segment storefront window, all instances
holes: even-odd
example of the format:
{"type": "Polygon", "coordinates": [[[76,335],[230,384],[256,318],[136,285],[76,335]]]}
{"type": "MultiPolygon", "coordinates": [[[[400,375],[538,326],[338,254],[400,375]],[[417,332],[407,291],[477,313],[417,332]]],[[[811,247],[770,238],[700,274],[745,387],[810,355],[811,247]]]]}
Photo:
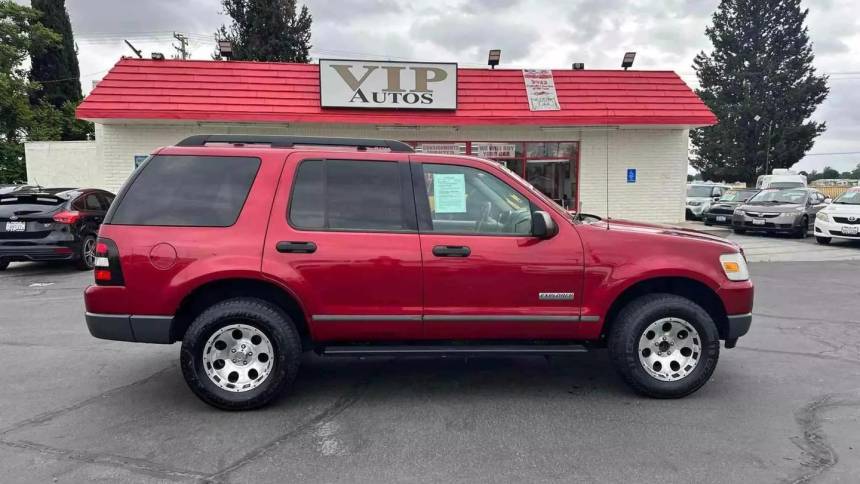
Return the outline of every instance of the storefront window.
{"type": "Polygon", "coordinates": [[[417,152],[441,154],[467,154],[493,160],[502,163],[510,170],[521,176],[564,208],[575,209],[578,200],[577,187],[578,152],[579,144],[575,142],[527,142],[483,141],[461,142],[431,142],[411,142],[417,152]]]}

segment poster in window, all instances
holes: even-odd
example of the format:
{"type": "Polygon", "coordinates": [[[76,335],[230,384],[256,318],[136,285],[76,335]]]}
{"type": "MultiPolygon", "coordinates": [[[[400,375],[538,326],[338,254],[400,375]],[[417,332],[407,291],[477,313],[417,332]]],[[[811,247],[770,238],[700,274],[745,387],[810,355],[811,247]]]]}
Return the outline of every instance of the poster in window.
{"type": "Polygon", "coordinates": [[[433,186],[435,213],[466,213],[466,208],[465,178],[464,174],[437,174],[433,175],[433,186]]]}

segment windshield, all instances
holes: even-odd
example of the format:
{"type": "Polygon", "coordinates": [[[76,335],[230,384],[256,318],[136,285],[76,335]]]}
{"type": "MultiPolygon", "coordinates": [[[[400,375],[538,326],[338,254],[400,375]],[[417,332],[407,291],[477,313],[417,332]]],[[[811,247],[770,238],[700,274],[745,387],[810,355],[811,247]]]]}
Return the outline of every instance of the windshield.
{"type": "Polygon", "coordinates": [[[749,200],[749,203],[779,203],[804,204],[807,196],[807,190],[792,189],[787,190],[764,190],[749,200]]]}
{"type": "Polygon", "coordinates": [[[799,188],[804,187],[804,184],[801,182],[773,182],[768,184],[768,188],[799,188]]]}
{"type": "Polygon", "coordinates": [[[860,191],[851,191],[843,194],[836,199],[833,203],[837,204],[856,205],[860,205],[860,191]]]}
{"type": "Polygon", "coordinates": [[[758,192],[758,190],[730,190],[720,198],[720,201],[725,202],[741,202],[747,200],[758,192]]]}
{"type": "Polygon", "coordinates": [[[708,198],[712,196],[714,187],[709,185],[689,185],[687,188],[687,197],[708,198]]]}

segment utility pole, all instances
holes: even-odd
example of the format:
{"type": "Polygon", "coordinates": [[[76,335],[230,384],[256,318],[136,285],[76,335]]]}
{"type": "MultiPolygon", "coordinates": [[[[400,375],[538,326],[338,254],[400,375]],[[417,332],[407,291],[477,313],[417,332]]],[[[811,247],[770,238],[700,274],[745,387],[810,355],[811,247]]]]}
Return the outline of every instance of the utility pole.
{"type": "Polygon", "coordinates": [[[188,38],[183,34],[174,32],[173,37],[179,42],[179,46],[174,44],[173,47],[177,52],[172,58],[177,59],[185,60],[190,58],[190,54],[187,49],[188,43],[188,38]]]}

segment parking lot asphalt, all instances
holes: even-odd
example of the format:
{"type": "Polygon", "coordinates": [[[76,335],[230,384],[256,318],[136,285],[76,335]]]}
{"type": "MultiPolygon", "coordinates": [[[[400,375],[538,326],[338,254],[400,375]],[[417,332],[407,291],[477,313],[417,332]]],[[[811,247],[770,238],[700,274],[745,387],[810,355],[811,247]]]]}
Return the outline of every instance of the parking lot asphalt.
{"type": "Polygon", "coordinates": [[[293,392],[263,410],[243,413],[219,412],[199,402],[185,386],[177,365],[179,345],[144,345],[96,340],[87,333],[83,319],[82,290],[93,276],[59,266],[14,264],[0,276],[0,479],[9,482],[428,482],[855,482],[860,474],[860,315],[858,297],[860,261],[752,264],[751,270],[758,289],[753,329],[734,350],[724,350],[712,380],[700,391],[682,400],[652,400],[632,395],[611,370],[604,350],[566,357],[522,357],[475,359],[328,359],[307,355],[293,392]]]}

